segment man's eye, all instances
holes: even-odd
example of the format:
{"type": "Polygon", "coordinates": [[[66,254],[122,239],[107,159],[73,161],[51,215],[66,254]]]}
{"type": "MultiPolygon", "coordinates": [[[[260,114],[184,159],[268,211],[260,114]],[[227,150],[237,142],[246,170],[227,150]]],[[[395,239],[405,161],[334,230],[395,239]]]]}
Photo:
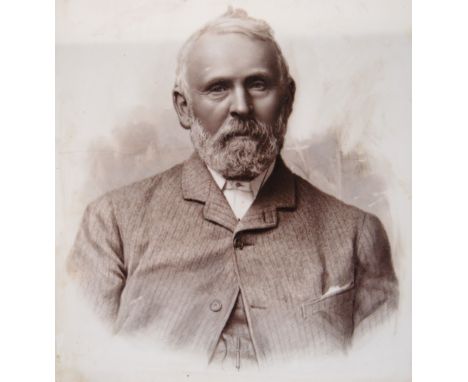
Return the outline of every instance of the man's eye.
{"type": "Polygon", "coordinates": [[[267,86],[265,82],[263,81],[257,80],[259,81],[255,81],[250,84],[250,88],[257,91],[263,91],[267,89],[267,86]]]}
{"type": "Polygon", "coordinates": [[[209,91],[211,93],[221,93],[227,90],[227,87],[224,85],[215,85],[211,87],[210,86],[209,91]]]}

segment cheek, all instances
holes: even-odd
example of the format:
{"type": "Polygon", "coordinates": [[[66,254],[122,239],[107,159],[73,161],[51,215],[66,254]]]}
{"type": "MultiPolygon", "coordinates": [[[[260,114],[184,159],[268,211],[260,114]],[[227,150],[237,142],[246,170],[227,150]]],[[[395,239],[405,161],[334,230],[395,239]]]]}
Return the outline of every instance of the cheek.
{"type": "Polygon", "coordinates": [[[276,122],[279,117],[281,111],[282,105],[281,98],[277,94],[273,94],[266,97],[255,102],[255,109],[256,117],[263,122],[271,123],[276,122]]]}
{"type": "Polygon", "coordinates": [[[216,133],[223,124],[227,117],[229,108],[221,102],[214,102],[211,100],[197,100],[192,103],[192,109],[194,117],[198,119],[206,130],[211,134],[216,133]]]}

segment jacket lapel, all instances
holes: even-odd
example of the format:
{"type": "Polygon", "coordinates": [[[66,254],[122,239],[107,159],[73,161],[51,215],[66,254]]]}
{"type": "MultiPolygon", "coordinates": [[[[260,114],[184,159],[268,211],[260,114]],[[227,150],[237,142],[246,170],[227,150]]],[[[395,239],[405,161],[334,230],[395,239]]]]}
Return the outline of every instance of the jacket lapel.
{"type": "Polygon", "coordinates": [[[182,190],[184,199],[200,202],[205,204],[203,211],[203,215],[205,219],[220,225],[228,229],[233,232],[237,226],[238,222],[222,192],[218,187],[214,181],[206,166],[198,155],[195,152],[184,164],[182,172],[182,190]]]}
{"type": "Polygon", "coordinates": [[[273,172],[261,189],[254,202],[243,218],[238,222],[222,192],[217,186],[207,168],[198,155],[194,153],[184,164],[182,175],[182,190],[184,199],[204,203],[203,214],[204,218],[226,228],[235,233],[246,230],[265,229],[277,226],[277,209],[292,209],[296,207],[295,194],[295,186],[294,175],[285,165],[282,159],[278,157],[273,172]]]}
{"type": "Polygon", "coordinates": [[[296,205],[295,188],[295,182],[293,173],[286,167],[281,157],[278,157],[273,172],[267,181],[260,190],[254,202],[246,214],[241,220],[235,230],[236,233],[241,231],[272,228],[278,225],[277,209],[294,209],[296,205]]]}

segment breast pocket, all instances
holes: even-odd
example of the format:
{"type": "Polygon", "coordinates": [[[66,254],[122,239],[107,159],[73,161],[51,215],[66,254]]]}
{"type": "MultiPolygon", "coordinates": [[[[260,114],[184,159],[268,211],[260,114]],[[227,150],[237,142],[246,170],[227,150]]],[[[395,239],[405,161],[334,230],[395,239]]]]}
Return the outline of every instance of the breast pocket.
{"type": "Polygon", "coordinates": [[[305,337],[320,351],[326,351],[339,348],[344,349],[351,343],[354,327],[353,318],[355,287],[350,287],[336,293],[328,294],[303,302],[300,307],[302,318],[302,325],[305,337]]]}
{"type": "Polygon", "coordinates": [[[301,304],[301,312],[304,319],[310,318],[318,314],[347,316],[352,317],[355,290],[352,284],[347,287],[314,299],[309,300],[301,304]]]}

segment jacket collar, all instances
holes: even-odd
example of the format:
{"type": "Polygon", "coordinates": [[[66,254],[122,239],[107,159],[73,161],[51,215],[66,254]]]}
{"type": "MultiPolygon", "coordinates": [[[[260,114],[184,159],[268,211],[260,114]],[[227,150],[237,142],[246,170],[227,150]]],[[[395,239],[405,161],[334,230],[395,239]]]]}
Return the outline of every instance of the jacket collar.
{"type": "Polygon", "coordinates": [[[206,166],[196,152],[195,152],[183,165],[182,176],[182,191],[184,199],[204,203],[203,215],[205,219],[221,225],[235,233],[246,230],[271,228],[277,226],[277,210],[282,208],[289,209],[295,208],[296,204],[294,175],[285,165],[281,157],[277,158],[273,172],[261,189],[252,205],[244,217],[239,222],[234,215],[222,192],[214,181],[206,166]]]}

